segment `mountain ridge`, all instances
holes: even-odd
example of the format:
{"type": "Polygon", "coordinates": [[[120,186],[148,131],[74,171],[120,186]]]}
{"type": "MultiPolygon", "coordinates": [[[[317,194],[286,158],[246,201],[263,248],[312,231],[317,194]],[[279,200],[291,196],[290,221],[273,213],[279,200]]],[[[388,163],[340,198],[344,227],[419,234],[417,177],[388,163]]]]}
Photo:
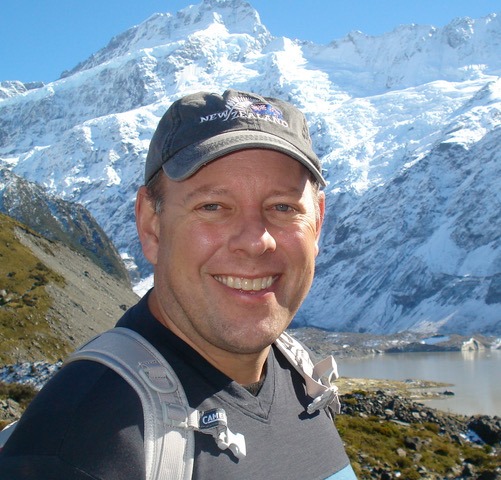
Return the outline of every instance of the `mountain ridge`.
{"type": "Polygon", "coordinates": [[[270,37],[269,33],[260,22],[258,14],[249,3],[239,0],[204,0],[201,4],[188,6],[175,14],[167,13],[157,13],[152,15],[142,23],[134,26],[122,33],[112,38],[108,45],[69,71],[63,72],[61,79],[79,72],[89,69],[115,58],[130,54],[131,50],[142,51],[159,47],[159,38],[176,44],[187,40],[184,34],[186,26],[197,26],[201,30],[208,28],[212,22],[231,27],[236,24],[241,28],[243,19],[250,19],[250,24],[247,32],[243,29],[243,33],[257,34],[266,37],[270,37]],[[217,15],[213,12],[214,8],[218,9],[217,15]]]}
{"type": "Polygon", "coordinates": [[[49,240],[61,242],[86,256],[103,270],[126,283],[130,281],[128,273],[115,247],[88,211],[80,204],[66,202],[56,197],[49,195],[38,185],[27,181],[4,168],[0,168],[0,211],[24,224],[49,240]]]}

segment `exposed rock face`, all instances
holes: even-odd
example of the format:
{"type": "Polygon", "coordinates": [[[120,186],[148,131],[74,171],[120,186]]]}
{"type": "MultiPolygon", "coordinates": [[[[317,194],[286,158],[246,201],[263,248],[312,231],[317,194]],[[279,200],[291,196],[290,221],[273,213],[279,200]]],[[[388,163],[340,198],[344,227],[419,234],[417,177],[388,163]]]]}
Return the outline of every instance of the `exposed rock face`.
{"type": "Polygon", "coordinates": [[[490,445],[498,445],[501,441],[501,420],[499,417],[475,416],[470,419],[468,423],[468,427],[473,431],[486,443],[490,445]]]}
{"type": "Polygon", "coordinates": [[[22,410],[20,406],[15,400],[9,398],[5,400],[0,400],[0,421],[10,422],[9,423],[19,419],[22,413],[22,410]]]}

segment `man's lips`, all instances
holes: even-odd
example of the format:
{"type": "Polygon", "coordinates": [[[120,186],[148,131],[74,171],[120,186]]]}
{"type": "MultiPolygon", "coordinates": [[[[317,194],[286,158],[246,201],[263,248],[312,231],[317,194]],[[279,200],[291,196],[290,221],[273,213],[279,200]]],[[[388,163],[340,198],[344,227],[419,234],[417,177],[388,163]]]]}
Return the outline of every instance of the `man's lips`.
{"type": "Polygon", "coordinates": [[[264,290],[270,287],[278,277],[270,276],[263,277],[257,278],[253,278],[237,277],[225,275],[215,275],[214,279],[228,287],[231,288],[244,291],[259,291],[264,290]]]}

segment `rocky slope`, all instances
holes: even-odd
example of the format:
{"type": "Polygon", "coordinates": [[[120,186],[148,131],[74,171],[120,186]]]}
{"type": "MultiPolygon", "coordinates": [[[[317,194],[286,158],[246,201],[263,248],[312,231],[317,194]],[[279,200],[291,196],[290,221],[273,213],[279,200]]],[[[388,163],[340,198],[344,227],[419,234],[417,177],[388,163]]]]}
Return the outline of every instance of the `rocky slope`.
{"type": "Polygon", "coordinates": [[[501,474],[500,460],[501,418],[484,416],[466,417],[444,413],[424,406],[418,402],[410,400],[406,394],[397,394],[383,387],[375,391],[367,391],[362,388],[342,396],[342,413],[336,420],[341,436],[345,442],[348,453],[359,478],[372,479],[392,479],[396,478],[437,480],[473,478],[487,480],[496,480],[501,474]]]}
{"type": "Polygon", "coordinates": [[[92,261],[64,244],[46,239],[0,213],[2,240],[0,247],[0,305],[0,360],[2,364],[31,361],[58,360],[88,339],[100,332],[113,326],[126,309],[136,303],[138,297],[132,290],[129,283],[105,272],[92,261]]]}

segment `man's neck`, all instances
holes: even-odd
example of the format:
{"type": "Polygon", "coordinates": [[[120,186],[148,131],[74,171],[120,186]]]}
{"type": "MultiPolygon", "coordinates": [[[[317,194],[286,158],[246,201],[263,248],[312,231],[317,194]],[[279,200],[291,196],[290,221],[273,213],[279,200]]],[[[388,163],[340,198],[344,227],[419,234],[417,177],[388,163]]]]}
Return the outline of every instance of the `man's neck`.
{"type": "Polygon", "coordinates": [[[164,315],[163,315],[154,295],[149,295],[148,302],[149,308],[154,317],[165,327],[189,345],[217,369],[233,380],[242,385],[250,385],[261,381],[264,377],[267,358],[271,346],[266,347],[262,351],[255,353],[237,353],[216,348],[208,343],[204,346],[199,345],[195,342],[164,315]]]}

